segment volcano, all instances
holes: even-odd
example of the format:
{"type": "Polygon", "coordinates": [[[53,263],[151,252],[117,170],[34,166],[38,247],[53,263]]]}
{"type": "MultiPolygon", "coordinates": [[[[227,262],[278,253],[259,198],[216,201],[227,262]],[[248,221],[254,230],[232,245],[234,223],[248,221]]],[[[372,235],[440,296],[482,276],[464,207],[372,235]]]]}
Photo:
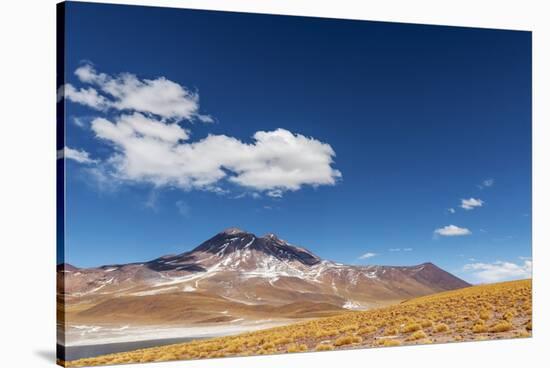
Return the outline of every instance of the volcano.
{"type": "Polygon", "coordinates": [[[58,267],[58,294],[65,305],[67,320],[82,323],[100,322],[193,324],[226,322],[267,318],[306,318],[330,315],[347,310],[362,310],[398,302],[410,298],[470,286],[469,284],[429,262],[411,266],[365,266],[347,265],[323,259],[304,247],[291,244],[272,233],[261,236],[233,227],[220,232],[190,251],[174,255],[167,255],[142,263],[117,264],[91,268],[80,268],[67,264],[58,267]]]}

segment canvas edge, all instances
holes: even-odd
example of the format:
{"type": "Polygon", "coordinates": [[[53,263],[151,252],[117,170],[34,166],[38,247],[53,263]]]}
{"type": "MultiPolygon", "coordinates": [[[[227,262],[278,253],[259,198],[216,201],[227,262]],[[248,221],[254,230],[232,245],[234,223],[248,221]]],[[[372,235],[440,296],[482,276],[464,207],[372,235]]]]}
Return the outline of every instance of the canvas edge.
{"type": "MultiPolygon", "coordinates": [[[[56,268],[65,263],[65,159],[64,155],[65,139],[65,105],[63,89],[65,81],[65,18],[66,2],[61,2],[56,4],[56,98],[56,170],[56,268]]],[[[63,290],[64,286],[63,278],[56,277],[56,363],[61,366],[66,366],[65,361],[65,322],[64,307],[65,303],[63,290]]]]}

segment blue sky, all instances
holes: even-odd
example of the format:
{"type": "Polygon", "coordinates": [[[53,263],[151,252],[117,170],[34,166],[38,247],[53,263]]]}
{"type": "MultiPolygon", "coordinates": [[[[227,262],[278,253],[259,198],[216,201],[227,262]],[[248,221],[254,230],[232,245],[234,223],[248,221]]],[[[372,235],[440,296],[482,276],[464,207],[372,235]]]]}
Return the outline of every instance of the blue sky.
{"type": "Polygon", "coordinates": [[[260,235],[271,231],[294,244],[303,245],[322,257],[345,263],[407,265],[430,261],[472,282],[488,282],[529,276],[531,262],[531,34],[526,32],[167,9],[67,3],[66,37],[66,261],[81,267],[146,260],[191,249],[223,229],[234,225],[260,235]]]}

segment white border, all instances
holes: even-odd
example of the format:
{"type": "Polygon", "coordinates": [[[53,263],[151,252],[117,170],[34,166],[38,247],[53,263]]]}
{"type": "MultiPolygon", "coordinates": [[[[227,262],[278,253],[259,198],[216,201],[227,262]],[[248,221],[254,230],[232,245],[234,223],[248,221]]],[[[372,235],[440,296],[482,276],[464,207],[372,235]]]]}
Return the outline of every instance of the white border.
{"type": "MultiPolygon", "coordinates": [[[[0,217],[1,274],[0,331],[2,337],[2,366],[21,367],[53,367],[55,332],[55,116],[55,0],[32,1],[5,1],[0,3],[1,70],[0,87],[2,91],[0,149],[1,166],[0,217]]],[[[545,210],[550,207],[549,194],[548,159],[550,155],[549,113],[550,97],[549,93],[550,33],[544,1],[392,0],[373,2],[345,0],[334,1],[306,0],[194,0],[131,1],[106,1],[106,2],[312,16],[527,30],[533,31],[534,69],[534,202],[533,210],[535,283],[534,338],[530,339],[360,350],[355,351],[297,354],[276,356],[133,365],[126,367],[222,367],[226,368],[334,366],[415,367],[536,367],[546,365],[550,335],[548,286],[550,265],[550,240],[545,210]]]]}

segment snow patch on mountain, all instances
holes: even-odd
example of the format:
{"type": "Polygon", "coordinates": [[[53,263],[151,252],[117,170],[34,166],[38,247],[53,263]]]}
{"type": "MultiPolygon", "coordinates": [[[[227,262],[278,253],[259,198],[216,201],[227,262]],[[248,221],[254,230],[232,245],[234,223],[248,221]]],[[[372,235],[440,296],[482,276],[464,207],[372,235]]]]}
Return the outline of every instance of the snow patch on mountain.
{"type": "Polygon", "coordinates": [[[352,300],[347,300],[342,306],[343,308],[351,310],[359,310],[364,309],[361,304],[356,302],[352,300]]]}

